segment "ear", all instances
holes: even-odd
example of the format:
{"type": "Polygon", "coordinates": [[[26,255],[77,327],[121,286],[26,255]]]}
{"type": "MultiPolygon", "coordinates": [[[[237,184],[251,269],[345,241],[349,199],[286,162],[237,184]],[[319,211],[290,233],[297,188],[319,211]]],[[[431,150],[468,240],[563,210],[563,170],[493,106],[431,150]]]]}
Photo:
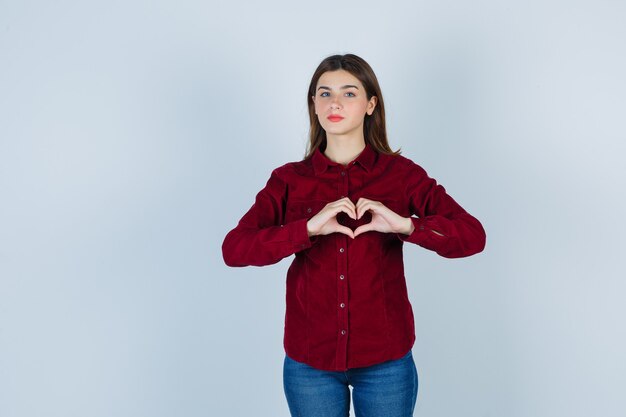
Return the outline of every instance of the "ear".
{"type": "MultiPolygon", "coordinates": [[[[315,95],[311,96],[312,101],[315,106],[315,96],[313,96],[315,95]]],[[[315,114],[317,114],[317,110],[316,112],[315,107],[314,105],[314,110],[315,114]]]]}
{"type": "Polygon", "coordinates": [[[367,114],[371,116],[377,104],[377,98],[376,96],[372,96],[369,101],[368,103],[367,114]]]}

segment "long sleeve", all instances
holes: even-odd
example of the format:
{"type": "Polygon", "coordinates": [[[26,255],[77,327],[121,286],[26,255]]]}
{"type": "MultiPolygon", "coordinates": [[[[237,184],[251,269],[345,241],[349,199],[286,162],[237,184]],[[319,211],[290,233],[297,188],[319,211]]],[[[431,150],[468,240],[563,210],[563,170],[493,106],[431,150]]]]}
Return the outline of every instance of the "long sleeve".
{"type": "MultiPolygon", "coordinates": [[[[416,164],[401,155],[380,153],[367,143],[365,148],[351,163],[341,164],[329,159],[318,147],[309,158],[288,163],[274,170],[265,187],[257,195],[254,204],[225,238],[222,247],[225,263],[231,266],[268,265],[294,253],[285,278],[285,320],[283,343],[287,356],[319,370],[342,372],[349,369],[365,367],[404,357],[416,341],[414,317],[407,289],[403,260],[405,243],[402,239],[449,257],[468,256],[483,249],[485,238],[484,231],[478,221],[468,214],[416,164]],[[417,228],[410,234],[370,232],[353,238],[343,233],[308,236],[306,222],[331,203],[345,197],[356,203],[361,197],[380,202],[400,216],[410,217],[417,228]]],[[[356,221],[342,211],[335,217],[338,223],[353,229],[370,220],[363,216],[356,221]]]]}
{"type": "Polygon", "coordinates": [[[287,190],[287,185],[280,177],[277,168],[272,173],[266,185],[256,196],[255,202],[240,220],[237,226],[225,236],[222,246],[223,259],[228,266],[260,266],[273,264],[290,255],[310,247],[312,242],[308,235],[306,226],[307,218],[299,219],[284,225],[287,190]]]}
{"type": "Polygon", "coordinates": [[[417,244],[427,249],[432,250],[444,257],[451,258],[467,257],[480,252],[484,249],[486,241],[485,231],[480,222],[466,211],[450,196],[446,192],[443,186],[439,185],[434,179],[430,178],[422,168],[413,162],[407,178],[405,193],[409,201],[411,213],[420,217],[410,217],[416,229],[409,235],[398,234],[399,238],[405,241],[417,244]]]}

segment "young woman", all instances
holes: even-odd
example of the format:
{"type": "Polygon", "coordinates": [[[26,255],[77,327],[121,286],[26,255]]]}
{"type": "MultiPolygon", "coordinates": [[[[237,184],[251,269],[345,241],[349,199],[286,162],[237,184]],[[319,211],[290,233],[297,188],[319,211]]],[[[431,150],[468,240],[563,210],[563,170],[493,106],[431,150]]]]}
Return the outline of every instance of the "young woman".
{"type": "Polygon", "coordinates": [[[292,416],[349,416],[351,385],[356,416],[412,416],[417,395],[418,377],[411,350],[415,340],[414,320],[405,282],[402,251],[404,242],[415,244],[449,258],[470,256],[482,251],[485,245],[485,232],[479,221],[468,213],[416,163],[389,148],[386,132],[384,104],[378,81],[371,67],[361,57],[348,54],[330,56],[322,61],[313,75],[307,96],[311,127],[307,153],[302,161],[288,163],[273,170],[265,187],[258,193],[254,204],[226,236],[222,246],[224,261],[228,266],[269,265],[295,253],[287,274],[283,380],[288,405],[292,416]]]}

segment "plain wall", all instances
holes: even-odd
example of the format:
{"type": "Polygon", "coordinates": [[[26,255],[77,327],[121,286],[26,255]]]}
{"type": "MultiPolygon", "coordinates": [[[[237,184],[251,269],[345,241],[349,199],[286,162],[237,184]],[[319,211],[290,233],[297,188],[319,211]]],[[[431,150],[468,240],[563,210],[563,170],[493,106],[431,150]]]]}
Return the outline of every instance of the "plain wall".
{"type": "Polygon", "coordinates": [[[329,54],[352,52],[363,57],[373,66],[384,92],[390,145],[425,168],[465,208],[482,222],[488,234],[486,251],[472,258],[449,260],[414,245],[405,244],[406,277],[416,320],[417,341],[413,349],[420,380],[416,417],[623,416],[626,409],[625,267],[626,107],[626,3],[615,1],[420,1],[295,3],[287,1],[124,1],[0,1],[0,415],[6,417],[289,416],[282,385],[285,278],[291,257],[269,267],[227,268],[221,256],[221,240],[247,210],[275,167],[303,158],[308,132],[306,89],[316,65],[329,54]]]}

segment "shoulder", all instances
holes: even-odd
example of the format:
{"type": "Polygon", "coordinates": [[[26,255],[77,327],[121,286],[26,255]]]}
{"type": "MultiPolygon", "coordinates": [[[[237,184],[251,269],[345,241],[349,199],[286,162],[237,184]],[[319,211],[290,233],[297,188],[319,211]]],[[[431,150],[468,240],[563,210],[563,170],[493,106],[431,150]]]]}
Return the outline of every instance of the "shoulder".
{"type": "Polygon", "coordinates": [[[288,182],[291,179],[298,176],[303,176],[312,175],[313,171],[312,163],[311,158],[298,161],[294,161],[288,162],[276,168],[272,171],[271,176],[283,180],[284,182],[288,182]]]}
{"type": "Polygon", "coordinates": [[[265,187],[267,189],[276,192],[284,192],[295,184],[297,184],[307,177],[313,177],[313,172],[312,165],[310,160],[303,160],[299,161],[295,161],[287,162],[273,169],[267,179],[265,187]]]}
{"type": "Polygon", "coordinates": [[[395,170],[401,171],[407,175],[418,176],[427,175],[425,169],[411,159],[403,155],[395,155],[379,154],[380,161],[386,166],[391,166],[395,170]]]}

